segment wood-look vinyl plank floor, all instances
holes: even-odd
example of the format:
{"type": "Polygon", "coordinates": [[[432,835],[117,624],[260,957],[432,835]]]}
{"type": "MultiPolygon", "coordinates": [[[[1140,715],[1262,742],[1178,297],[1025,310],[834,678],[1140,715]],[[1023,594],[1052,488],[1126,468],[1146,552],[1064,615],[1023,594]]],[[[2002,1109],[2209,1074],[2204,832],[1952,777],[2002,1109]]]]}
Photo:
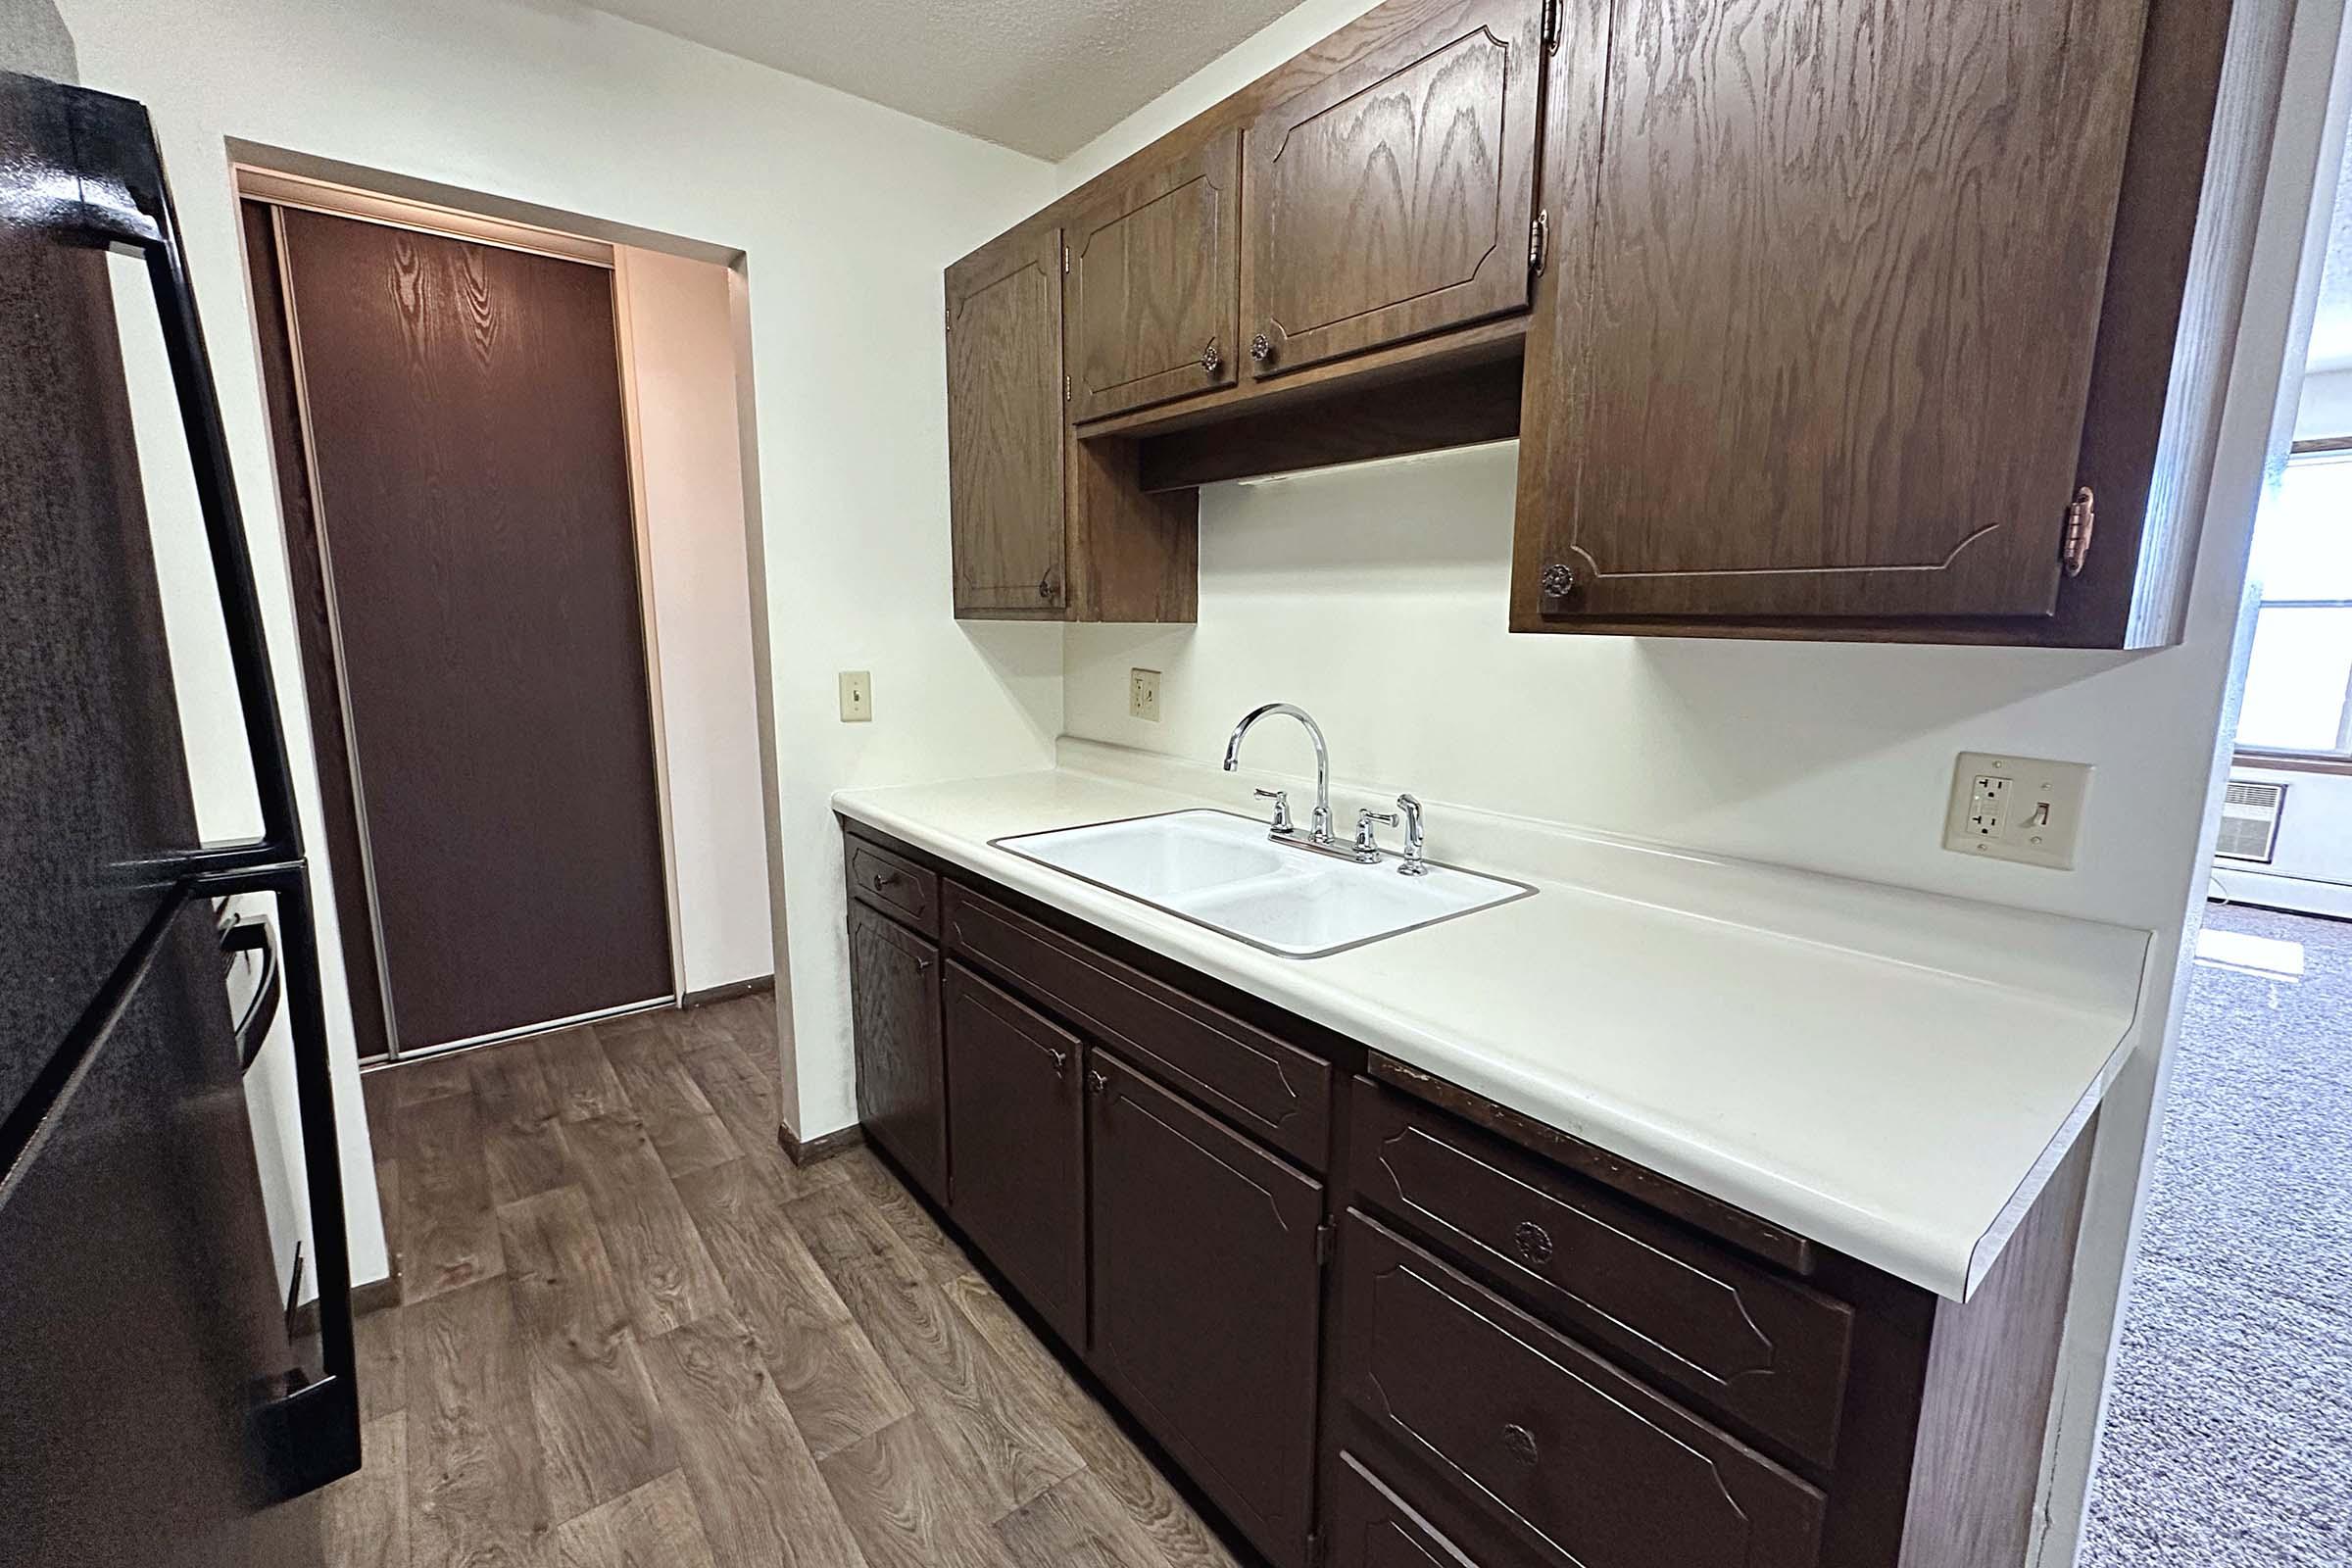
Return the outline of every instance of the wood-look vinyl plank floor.
{"type": "Polygon", "coordinates": [[[319,1497],[330,1568],[1236,1568],[1216,1538],[879,1160],[861,1152],[796,1168],[774,1143],[773,1002],[756,998],[633,1020],[614,1054],[587,1027],[370,1075],[365,1083],[389,1233],[403,1253],[407,1298],[358,1322],[365,1469],[319,1497]]]}

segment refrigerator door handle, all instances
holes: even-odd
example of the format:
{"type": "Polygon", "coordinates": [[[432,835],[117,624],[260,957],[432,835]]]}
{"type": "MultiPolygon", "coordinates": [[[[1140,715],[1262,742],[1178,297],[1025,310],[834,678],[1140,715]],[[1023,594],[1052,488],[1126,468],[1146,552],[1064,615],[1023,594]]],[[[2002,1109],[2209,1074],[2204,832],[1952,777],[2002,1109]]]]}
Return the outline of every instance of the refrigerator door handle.
{"type": "Polygon", "coordinates": [[[282,984],[280,956],[271,923],[268,919],[235,917],[220,931],[220,943],[223,956],[257,952],[261,956],[260,972],[244,1012],[233,1027],[241,1072],[249,1071],[260,1053],[278,1012],[282,984]]]}
{"type": "Polygon", "coordinates": [[[288,1012],[319,1308],[318,1323],[323,1377],[257,1407],[251,1420],[264,1501],[290,1497],[358,1471],[360,1431],[345,1207],[312,900],[284,736],[218,396],[156,136],[146,109],[134,101],[83,89],[61,88],[80,185],[72,231],[82,242],[138,257],[148,273],[190,456],[264,824],[257,840],[198,848],[155,864],[155,877],[194,898],[264,892],[275,895],[282,995],[288,1012]]]}

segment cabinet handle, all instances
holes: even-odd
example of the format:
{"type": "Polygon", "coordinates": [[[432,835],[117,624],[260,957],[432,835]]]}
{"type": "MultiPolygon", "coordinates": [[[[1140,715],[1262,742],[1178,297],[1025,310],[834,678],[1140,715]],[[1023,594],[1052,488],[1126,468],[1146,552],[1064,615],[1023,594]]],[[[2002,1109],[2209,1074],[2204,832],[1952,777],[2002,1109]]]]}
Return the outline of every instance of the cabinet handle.
{"type": "Polygon", "coordinates": [[[1066,1078],[1070,1056],[1066,1050],[1049,1047],[1049,1052],[1054,1061],[1056,1077],[1066,1078]]]}
{"type": "Polygon", "coordinates": [[[1547,598],[1565,598],[1578,586],[1579,580],[1574,567],[1562,563],[1554,563],[1544,566],[1541,578],[1541,592],[1547,598]]]}
{"type": "Polygon", "coordinates": [[[1519,1256],[1527,1263],[1540,1265],[1549,1260],[1554,1253],[1554,1245],[1551,1237],[1544,1227],[1534,1221],[1523,1221],[1514,1230],[1514,1244],[1519,1256]]]}
{"type": "Polygon", "coordinates": [[[1250,353],[1252,360],[1262,364],[1272,360],[1274,353],[1273,345],[1265,333],[1253,334],[1250,346],[1250,353]]]}
{"type": "Polygon", "coordinates": [[[1107,1087],[1107,1076],[1099,1069],[1089,1069],[1087,1076],[1087,1084],[1090,1092],[1100,1097],[1107,1087]]]}
{"type": "Polygon", "coordinates": [[[1038,591],[1041,599],[1051,601],[1054,596],[1054,590],[1052,571],[1050,570],[1041,577],[1038,587],[1038,591]]]}
{"type": "Polygon", "coordinates": [[[1204,372],[1212,375],[1217,372],[1222,363],[1221,353],[1215,340],[1211,339],[1200,353],[1199,364],[1204,372]]]}
{"type": "Polygon", "coordinates": [[[1538,1444],[1533,1434],[1525,1427],[1515,1424],[1506,1424],[1502,1430],[1503,1446],[1513,1458],[1528,1466],[1536,1465],[1539,1457],[1538,1444]]]}
{"type": "Polygon", "coordinates": [[[887,869],[871,873],[870,884],[873,890],[878,892],[887,886],[900,880],[900,873],[894,869],[887,869]]]}

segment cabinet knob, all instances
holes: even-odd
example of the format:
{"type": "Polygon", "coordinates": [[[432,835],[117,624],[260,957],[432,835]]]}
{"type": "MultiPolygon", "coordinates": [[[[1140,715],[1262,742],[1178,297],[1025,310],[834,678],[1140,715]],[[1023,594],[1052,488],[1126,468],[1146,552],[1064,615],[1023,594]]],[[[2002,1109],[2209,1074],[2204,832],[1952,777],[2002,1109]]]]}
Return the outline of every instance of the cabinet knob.
{"type": "Polygon", "coordinates": [[[1253,360],[1261,364],[1271,361],[1275,349],[1266,334],[1260,333],[1252,336],[1250,347],[1250,355],[1253,360]]]}
{"type": "Polygon", "coordinates": [[[1052,570],[1042,575],[1038,587],[1040,599],[1050,601],[1054,599],[1055,592],[1052,570]]]}
{"type": "Polygon", "coordinates": [[[1549,1260],[1555,1250],[1552,1239],[1544,1227],[1534,1221],[1522,1221],[1514,1230],[1514,1245],[1519,1256],[1527,1263],[1540,1265],[1549,1260]]]}
{"type": "Polygon", "coordinates": [[[1217,372],[1222,363],[1221,353],[1215,340],[1211,339],[1204,347],[1200,357],[1200,365],[1204,372],[1212,375],[1217,372]]]}
{"type": "Polygon", "coordinates": [[[1087,1085],[1090,1092],[1099,1096],[1103,1093],[1107,1085],[1106,1075],[1099,1069],[1090,1069],[1087,1074],[1087,1085]]]}
{"type": "Polygon", "coordinates": [[[1057,1077],[1066,1077],[1069,1060],[1069,1053],[1062,1049],[1051,1049],[1050,1054],[1053,1059],[1057,1077]]]}
{"type": "Polygon", "coordinates": [[[1506,1424],[1502,1430],[1503,1446],[1513,1458],[1528,1466],[1536,1465],[1539,1457],[1538,1444],[1533,1434],[1525,1427],[1515,1424],[1506,1424]]]}
{"type": "Polygon", "coordinates": [[[1573,567],[1563,563],[1554,563],[1544,566],[1541,577],[1541,591],[1547,598],[1565,598],[1578,586],[1578,575],[1573,567]]]}

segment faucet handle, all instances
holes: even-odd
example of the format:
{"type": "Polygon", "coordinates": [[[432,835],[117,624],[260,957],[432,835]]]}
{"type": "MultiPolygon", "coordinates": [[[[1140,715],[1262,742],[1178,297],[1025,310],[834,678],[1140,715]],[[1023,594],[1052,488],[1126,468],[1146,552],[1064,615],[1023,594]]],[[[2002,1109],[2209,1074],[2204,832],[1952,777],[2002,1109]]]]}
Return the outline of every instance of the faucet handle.
{"type": "Polygon", "coordinates": [[[1404,818],[1405,844],[1399,871],[1406,875],[1424,875],[1427,871],[1424,851],[1423,809],[1419,801],[1410,793],[1398,795],[1396,804],[1404,818]]]}
{"type": "Polygon", "coordinates": [[[1367,808],[1357,812],[1354,848],[1359,858],[1367,857],[1377,858],[1379,850],[1373,824],[1396,825],[1399,819],[1396,812],[1376,812],[1367,808]]]}
{"type": "Polygon", "coordinates": [[[1274,801],[1275,807],[1270,832],[1280,835],[1290,835],[1296,830],[1287,802],[1287,791],[1258,788],[1253,790],[1255,798],[1274,801]]]}

